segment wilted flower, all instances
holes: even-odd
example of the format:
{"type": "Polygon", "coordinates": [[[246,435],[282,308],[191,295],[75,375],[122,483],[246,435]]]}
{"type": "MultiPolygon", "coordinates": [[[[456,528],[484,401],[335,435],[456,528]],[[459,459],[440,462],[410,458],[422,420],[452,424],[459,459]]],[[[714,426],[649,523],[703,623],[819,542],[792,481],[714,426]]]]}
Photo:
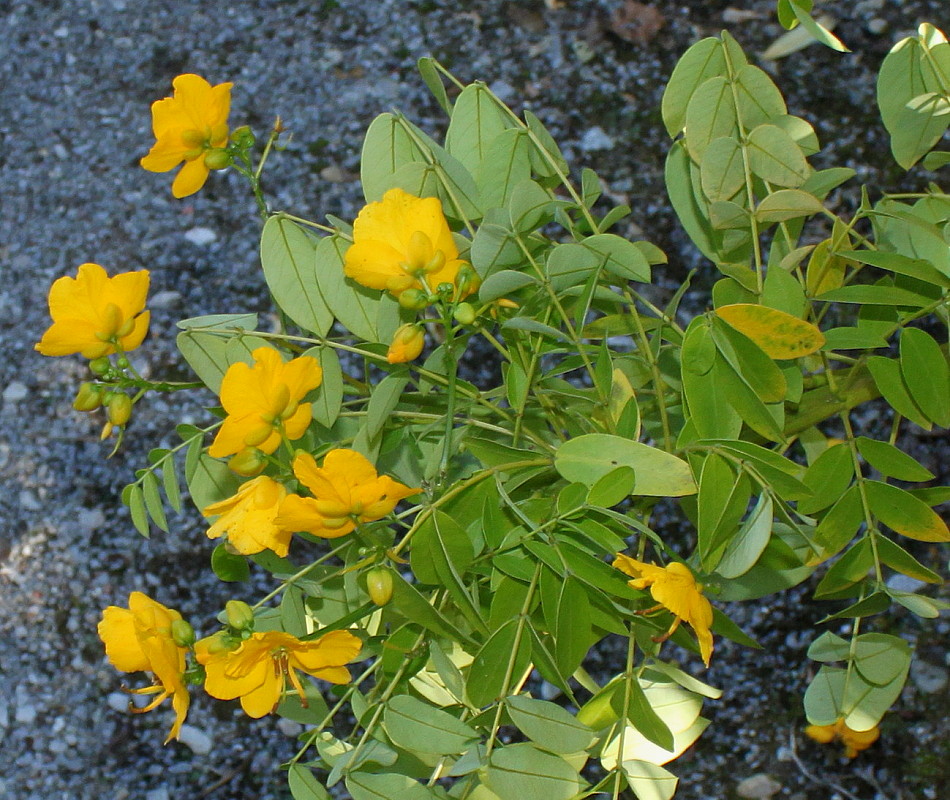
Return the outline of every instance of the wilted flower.
{"type": "Polygon", "coordinates": [[[259,718],[274,710],[284,692],[287,678],[297,692],[302,704],[306,705],[306,695],[296,670],[335,684],[348,683],[352,677],[344,665],[355,659],[362,646],[360,639],[347,631],[337,630],[311,641],[302,641],[292,635],[278,631],[255,632],[235,649],[228,649],[217,635],[202,639],[196,645],[196,658],[206,669],[205,689],[211,696],[225,700],[240,697],[242,707],[249,716],[259,718]]]}
{"type": "Polygon", "coordinates": [[[292,532],[282,528],[275,522],[281,502],[288,493],[283,485],[266,476],[260,476],[241,485],[234,496],[206,506],[201,513],[206,517],[220,516],[206,532],[211,539],[226,535],[230,544],[239,554],[250,555],[269,549],[281,557],[287,556],[292,532]]]}
{"type": "Polygon", "coordinates": [[[810,725],[805,728],[805,734],[815,741],[824,744],[834,741],[839,741],[845,745],[844,753],[847,758],[855,758],[859,752],[865,750],[879,738],[880,730],[876,725],[866,731],[856,731],[847,726],[843,718],[838,718],[835,723],[821,726],[815,725],[810,725]]]}
{"type": "Polygon", "coordinates": [[[199,191],[207,179],[210,169],[227,166],[226,154],[221,151],[227,144],[229,131],[227,121],[229,112],[231,83],[223,83],[212,87],[203,77],[184,73],[173,80],[174,96],[154,102],[151,107],[153,130],[156,140],[150,151],[140,162],[143,168],[152,172],[167,172],[185,162],[171,186],[175,198],[182,198],[199,191]]]}
{"type": "Polygon", "coordinates": [[[154,674],[155,685],[132,691],[137,694],[156,694],[155,699],[143,708],[131,708],[136,714],[152,710],[170,696],[176,718],[165,742],[178,737],[189,706],[190,699],[183,678],[186,666],[186,647],[178,645],[172,629],[183,619],[178,612],[168,608],[140,592],[132,592],[129,597],[129,609],[111,606],[105,609],[97,628],[99,637],[104,643],[108,660],[117,669],[124,672],[148,671],[154,674]]]}
{"type": "Polygon", "coordinates": [[[635,579],[628,582],[631,587],[637,589],[649,589],[654,600],[662,607],[670,611],[675,617],[673,624],[663,638],[669,638],[682,621],[688,623],[696,633],[703,661],[708,667],[713,647],[713,638],[710,630],[713,620],[713,612],[710,602],[701,594],[701,589],[689,568],[677,561],[663,567],[644,563],[618,553],[612,565],[635,579]]]}
{"type": "Polygon", "coordinates": [[[443,283],[455,284],[459,269],[465,262],[458,258],[459,253],[444,215],[440,201],[436,198],[420,198],[394,187],[385,193],[382,202],[370,202],[360,212],[353,225],[353,244],[345,253],[344,273],[365,287],[388,291],[397,297],[408,288],[425,289],[422,280],[433,290],[443,283]]]}
{"type": "Polygon", "coordinates": [[[416,324],[409,323],[401,326],[397,329],[387,353],[387,361],[392,364],[412,361],[421,354],[425,342],[424,331],[422,327],[416,324]]]}
{"type": "Polygon", "coordinates": [[[79,353],[86,358],[93,359],[113,354],[120,348],[124,353],[137,348],[145,337],[149,325],[150,313],[144,310],[149,284],[148,270],[122,273],[110,278],[99,264],[87,263],[79,266],[76,278],[65,276],[56,280],[50,290],[48,300],[53,324],[43,335],[35,349],[44,355],[61,356],[79,353]]]}
{"type": "Polygon", "coordinates": [[[379,476],[373,464],[355,450],[337,449],[327,453],[322,468],[317,466],[313,457],[306,453],[298,453],[293,462],[294,475],[313,493],[313,499],[290,495],[283,501],[276,523],[293,531],[306,531],[316,536],[334,538],[350,533],[357,524],[377,520],[392,512],[399,501],[420,491],[406,486],[387,476],[379,476]]]}
{"type": "Polygon", "coordinates": [[[260,347],[253,351],[254,366],[241,362],[232,364],[223,377],[220,389],[221,403],[228,415],[207,453],[216,458],[232,455],[252,446],[268,454],[277,449],[281,440],[281,431],[290,440],[298,439],[303,435],[311,421],[311,404],[301,402],[308,392],[320,385],[323,372],[314,357],[302,356],[285,363],[277,350],[269,347],[260,347]]]}

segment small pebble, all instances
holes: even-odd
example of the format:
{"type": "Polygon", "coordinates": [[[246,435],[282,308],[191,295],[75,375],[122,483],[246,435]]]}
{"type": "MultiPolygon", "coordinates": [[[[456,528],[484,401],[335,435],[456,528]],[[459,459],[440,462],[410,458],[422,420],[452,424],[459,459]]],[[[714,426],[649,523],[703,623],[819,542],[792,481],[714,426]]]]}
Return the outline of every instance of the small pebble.
{"type": "Polygon", "coordinates": [[[169,309],[179,304],[181,300],[182,296],[180,292],[169,290],[165,290],[157,293],[150,298],[148,302],[149,307],[156,309],[169,309]]]}
{"type": "Polygon", "coordinates": [[[190,749],[197,755],[206,755],[211,751],[213,744],[211,737],[203,731],[191,725],[183,724],[180,731],[179,741],[190,749]]]}
{"type": "Polygon", "coordinates": [[[32,725],[36,720],[38,713],[35,706],[28,702],[20,702],[16,708],[14,718],[17,723],[26,726],[32,725]]]}
{"type": "Polygon", "coordinates": [[[941,691],[948,685],[948,670],[944,667],[915,659],[911,666],[911,679],[918,690],[925,694],[935,694],[941,691]]]}
{"type": "Polygon", "coordinates": [[[299,723],[289,719],[281,717],[277,722],[276,726],[281,733],[291,738],[298,736],[303,730],[303,726],[299,723]]]}
{"type": "Polygon", "coordinates": [[[127,694],[120,692],[112,692],[107,696],[106,701],[108,706],[117,712],[122,713],[127,713],[129,706],[129,697],[127,694]]]}
{"type": "Polygon", "coordinates": [[[614,140],[599,126],[594,126],[586,131],[580,142],[580,148],[587,152],[607,150],[614,148],[614,140]]]}
{"type": "Polygon", "coordinates": [[[16,381],[11,381],[5,388],[2,395],[4,402],[11,403],[17,403],[27,398],[29,394],[29,390],[27,386],[20,382],[16,381]]]}
{"type": "Polygon", "coordinates": [[[750,800],[766,800],[781,791],[782,785],[777,782],[768,775],[763,773],[759,773],[744,779],[737,784],[736,791],[740,797],[750,800]]]}
{"type": "Polygon", "coordinates": [[[872,34],[879,35],[885,32],[888,28],[888,24],[886,20],[879,18],[874,18],[867,23],[866,28],[872,34]]]}
{"type": "Polygon", "coordinates": [[[164,786],[159,788],[148,791],[145,795],[145,800],[170,800],[170,796],[168,791],[164,786]]]}
{"type": "Polygon", "coordinates": [[[184,234],[184,238],[191,243],[197,246],[204,246],[213,243],[217,238],[217,234],[210,228],[197,226],[191,229],[184,234]]]}

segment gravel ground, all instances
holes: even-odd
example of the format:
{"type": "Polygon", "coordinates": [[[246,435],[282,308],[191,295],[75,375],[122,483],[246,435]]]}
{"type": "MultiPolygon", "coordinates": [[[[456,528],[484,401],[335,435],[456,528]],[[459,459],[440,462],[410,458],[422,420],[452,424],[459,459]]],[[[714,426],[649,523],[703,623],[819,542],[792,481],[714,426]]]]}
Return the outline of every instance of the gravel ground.
{"type": "MultiPolygon", "coordinates": [[[[152,269],[152,331],[136,362],[156,376],[185,374],[173,345],[174,321],[197,314],[268,309],[256,255],[257,219],[237,177],[214,175],[200,195],[173,201],[169,176],[147,174],[136,165],[151,143],[148,104],[169,92],[172,77],[187,70],[235,84],[231,123],[246,121],[262,133],[278,112],[295,135],[289,150],[274,159],[267,185],[274,205],[317,219],[328,211],[350,219],[359,206],[358,159],[362,131],[377,113],[396,107],[436,133],[445,123],[414,72],[415,59],[431,52],[465,80],[483,78],[505,99],[528,105],[553,129],[573,167],[592,166],[608,181],[610,195],[636,209],[627,233],[644,232],[672,256],[666,286],[673,286],[694,265],[710,280],[662,199],[662,159],[668,143],[659,123],[659,95],[675,60],[689,44],[727,26],[749,51],[760,51],[779,33],[766,0],[733,1],[749,18],[717,0],[655,3],[666,23],[649,42],[628,41],[608,29],[621,0],[522,2],[240,0],[219,4],[179,0],[0,0],[0,482],[0,798],[44,800],[289,797],[276,766],[293,752],[297,727],[268,718],[252,723],[228,705],[197,699],[181,742],[161,748],[171,711],[133,718],[126,714],[120,676],[105,663],[94,630],[101,608],[142,589],[206,626],[226,595],[207,567],[210,548],[194,512],[174,519],[173,533],[145,540],[135,534],[118,495],[150,447],[171,443],[170,427],[184,415],[201,420],[200,396],[184,409],[158,399],[137,414],[127,445],[108,462],[94,422],[72,411],[69,403],[84,370],[79,358],[43,359],[31,347],[48,323],[44,296],[51,281],[90,260],[114,270],[152,269]]],[[[778,784],[776,798],[936,798],[949,777],[946,726],[948,620],[927,626],[901,621],[922,662],[874,749],[850,764],[809,743],[789,745],[789,731],[801,729],[800,694],[807,680],[802,629],[826,613],[796,590],[762,608],[736,609],[737,619],[768,648],[760,653],[720,644],[708,679],[726,689],[725,699],[706,708],[715,723],[697,746],[673,766],[682,777],[680,798],[732,798],[741,780],[766,773],[778,784]]],[[[777,78],[793,112],[813,120],[826,146],[822,165],[853,165],[872,186],[913,185],[890,160],[873,104],[873,74],[889,47],[923,20],[949,25],[945,0],[825,2],[856,54],[844,57],[817,48],[776,65],[777,78]]],[[[946,437],[910,438],[912,447],[947,478],[950,450],[946,437]]],[[[606,670],[615,654],[607,646],[593,657],[606,670]]],[[[855,194],[840,193],[842,206],[855,202],[855,194]]]]}

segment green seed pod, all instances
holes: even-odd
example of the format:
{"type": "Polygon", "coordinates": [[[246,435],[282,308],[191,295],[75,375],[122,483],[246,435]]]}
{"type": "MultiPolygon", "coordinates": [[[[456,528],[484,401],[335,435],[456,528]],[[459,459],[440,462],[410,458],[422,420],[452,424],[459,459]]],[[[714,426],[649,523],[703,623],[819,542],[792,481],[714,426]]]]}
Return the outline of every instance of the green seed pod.
{"type": "Polygon", "coordinates": [[[234,600],[229,600],[226,604],[225,609],[229,626],[236,630],[243,630],[253,628],[254,622],[254,616],[253,611],[248,604],[242,601],[234,600]]]}
{"type": "Polygon", "coordinates": [[[102,393],[98,386],[90,382],[86,382],[81,385],[73,402],[73,408],[78,411],[85,412],[92,411],[98,408],[102,405],[102,393]]]}
{"type": "Polygon", "coordinates": [[[131,398],[127,395],[123,393],[114,393],[107,403],[107,411],[108,421],[115,426],[121,426],[126,424],[130,418],[133,406],[131,398]]]}
{"type": "Polygon", "coordinates": [[[366,572],[366,585],[371,599],[376,606],[384,606],[391,600],[393,592],[393,578],[392,571],[386,567],[375,567],[366,572]]]}
{"type": "Polygon", "coordinates": [[[231,156],[225,149],[212,149],[205,154],[204,163],[209,169],[219,170],[228,167],[231,163],[231,156]]]}
{"type": "Polygon", "coordinates": [[[94,359],[89,362],[89,367],[92,372],[97,375],[102,376],[111,371],[112,365],[108,357],[102,355],[101,357],[94,359]]]}
{"type": "Polygon", "coordinates": [[[400,293],[398,299],[400,306],[409,310],[420,310],[425,308],[429,303],[429,296],[423,291],[416,288],[409,288],[400,293]]]}
{"type": "Polygon", "coordinates": [[[176,645],[180,647],[190,647],[194,644],[196,639],[194,630],[188,622],[182,619],[174,619],[171,625],[171,636],[176,645]]]}
{"type": "Polygon", "coordinates": [[[456,321],[463,325],[470,325],[475,321],[476,315],[475,311],[472,305],[466,302],[461,302],[456,308],[454,314],[456,321]]]}

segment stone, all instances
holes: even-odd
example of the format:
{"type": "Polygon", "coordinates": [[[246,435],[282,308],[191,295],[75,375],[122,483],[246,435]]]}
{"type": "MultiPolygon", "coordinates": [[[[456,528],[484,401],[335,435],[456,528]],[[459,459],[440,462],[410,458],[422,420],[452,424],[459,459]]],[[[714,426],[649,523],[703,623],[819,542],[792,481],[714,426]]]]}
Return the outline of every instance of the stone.
{"type": "Polygon", "coordinates": [[[299,723],[283,717],[277,721],[276,726],[279,731],[288,737],[293,738],[299,735],[303,730],[303,726],[299,723]]]}
{"type": "Polygon", "coordinates": [[[120,692],[113,692],[107,696],[106,701],[108,706],[117,712],[122,713],[127,713],[129,706],[129,697],[127,694],[120,692]]]}
{"type": "Polygon", "coordinates": [[[594,126],[586,131],[580,142],[580,148],[586,152],[600,151],[612,149],[614,146],[614,140],[599,126],[594,126]]]}
{"type": "Polygon", "coordinates": [[[768,775],[763,773],[758,773],[742,780],[738,784],[736,788],[737,794],[741,797],[750,800],[767,800],[777,793],[782,789],[782,785],[777,782],[768,775]]]}
{"type": "Polygon", "coordinates": [[[173,290],[165,290],[157,293],[149,298],[148,304],[151,309],[168,309],[172,308],[180,303],[182,297],[181,293],[173,290]]]}
{"type": "Polygon", "coordinates": [[[189,724],[183,724],[180,731],[179,741],[190,749],[197,755],[206,755],[211,751],[213,744],[211,737],[203,731],[189,724]]]}
{"type": "Polygon", "coordinates": [[[895,574],[887,580],[886,584],[888,588],[899,592],[915,593],[927,585],[924,581],[901,574],[895,574]]]}
{"type": "Polygon", "coordinates": [[[17,724],[27,726],[32,725],[36,720],[38,713],[35,706],[28,701],[21,700],[16,707],[14,718],[17,724]]]}
{"type": "Polygon", "coordinates": [[[145,796],[145,800],[170,800],[170,796],[168,790],[164,787],[160,787],[146,792],[145,796]]]}
{"type": "Polygon", "coordinates": [[[217,234],[211,229],[206,227],[196,226],[185,233],[184,238],[191,243],[197,246],[205,246],[210,244],[217,240],[217,234]]]}
{"type": "Polygon", "coordinates": [[[872,34],[879,35],[885,32],[888,27],[888,22],[881,18],[874,18],[867,23],[866,26],[867,30],[872,34]]]}
{"type": "Polygon", "coordinates": [[[24,384],[17,381],[12,381],[4,388],[2,398],[5,403],[18,403],[25,399],[29,396],[29,388],[24,384]]]}
{"type": "Polygon", "coordinates": [[[948,685],[948,670],[944,667],[915,659],[911,666],[911,679],[919,691],[925,694],[934,694],[940,692],[948,685]]]}

